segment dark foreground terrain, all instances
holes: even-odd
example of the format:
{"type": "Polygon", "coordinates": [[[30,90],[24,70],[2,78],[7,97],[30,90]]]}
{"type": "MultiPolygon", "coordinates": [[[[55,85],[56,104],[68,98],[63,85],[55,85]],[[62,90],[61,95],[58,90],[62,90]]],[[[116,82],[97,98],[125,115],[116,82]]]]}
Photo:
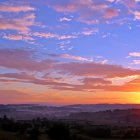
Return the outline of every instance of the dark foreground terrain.
{"type": "Polygon", "coordinates": [[[96,139],[103,140],[120,140],[124,139],[129,140],[135,139],[133,140],[140,140],[140,110],[138,109],[129,109],[125,110],[117,110],[111,111],[111,110],[95,112],[87,112],[73,113],[68,116],[64,118],[47,118],[47,116],[43,118],[39,118],[26,120],[20,120],[9,118],[8,116],[4,115],[4,116],[0,118],[0,140],[98,140],[96,139]]]}

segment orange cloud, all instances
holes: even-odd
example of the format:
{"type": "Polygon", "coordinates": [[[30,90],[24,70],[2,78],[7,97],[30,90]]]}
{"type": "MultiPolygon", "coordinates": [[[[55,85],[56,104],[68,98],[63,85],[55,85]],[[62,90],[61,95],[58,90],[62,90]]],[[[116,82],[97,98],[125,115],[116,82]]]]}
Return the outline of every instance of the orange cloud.
{"type": "Polygon", "coordinates": [[[111,84],[111,81],[103,80],[105,79],[100,79],[100,81],[98,80],[97,82],[96,78],[94,81],[94,77],[91,81],[93,82],[85,81],[85,83],[81,85],[77,85],[69,87],[58,87],[54,89],[57,89],[62,90],[77,91],[93,92],[110,92],[108,91],[117,92],[140,92],[140,83],[138,82],[134,84],[135,83],[127,83],[123,85],[115,85],[111,84]]]}
{"type": "MultiPolygon", "coordinates": [[[[11,49],[0,49],[0,66],[2,67],[19,70],[18,71],[18,73],[10,73],[0,74],[1,80],[1,82],[16,82],[29,83],[39,85],[45,85],[50,88],[53,89],[61,90],[82,91],[94,91],[98,90],[126,92],[138,92],[140,91],[139,80],[135,80],[135,83],[133,80],[138,78],[140,75],[140,70],[136,70],[128,68],[124,68],[120,66],[115,65],[98,63],[92,62],[83,62],[85,63],[78,62],[60,63],[59,61],[49,60],[48,59],[41,61],[37,61],[32,58],[33,52],[30,52],[25,50],[11,49]],[[112,82],[112,78],[127,78],[129,77],[129,80],[124,82],[122,85],[116,85],[112,82]],[[73,76],[73,83],[61,80],[64,76],[65,75],[73,76]],[[37,77],[34,75],[25,73],[25,70],[27,73],[27,71],[31,73],[36,72],[41,72],[42,76],[38,76],[37,77]],[[43,76],[45,73],[47,73],[47,76],[43,76]],[[131,79],[130,78],[130,77],[136,77],[131,79]],[[76,79],[78,80],[74,80],[74,78],[76,79]]],[[[69,55],[64,55],[64,57],[69,57],[73,59],[83,60],[83,58],[69,55]]]]}

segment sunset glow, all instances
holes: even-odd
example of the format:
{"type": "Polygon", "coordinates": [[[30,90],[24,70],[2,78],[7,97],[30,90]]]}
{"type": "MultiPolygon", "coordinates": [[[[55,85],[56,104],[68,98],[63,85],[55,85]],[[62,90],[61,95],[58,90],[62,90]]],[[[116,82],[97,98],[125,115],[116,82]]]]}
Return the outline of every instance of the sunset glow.
{"type": "Polygon", "coordinates": [[[36,0],[26,0],[22,1],[8,0],[1,0],[0,5],[0,28],[1,32],[0,53],[0,103],[4,104],[31,103],[39,103],[56,105],[73,104],[89,104],[108,103],[110,104],[119,103],[123,104],[130,103],[140,104],[140,0],[36,0]]]}

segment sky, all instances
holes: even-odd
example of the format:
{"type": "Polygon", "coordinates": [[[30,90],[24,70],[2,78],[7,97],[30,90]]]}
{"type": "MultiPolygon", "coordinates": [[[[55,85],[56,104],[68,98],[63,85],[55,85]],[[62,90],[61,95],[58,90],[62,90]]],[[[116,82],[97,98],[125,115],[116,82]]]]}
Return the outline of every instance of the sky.
{"type": "Polygon", "coordinates": [[[111,104],[118,103],[122,104],[131,103],[140,103],[140,21],[140,0],[26,0],[22,1],[14,0],[0,0],[0,74],[0,104],[12,104],[33,103],[57,105],[76,104],[95,104],[106,103],[111,104]]]}

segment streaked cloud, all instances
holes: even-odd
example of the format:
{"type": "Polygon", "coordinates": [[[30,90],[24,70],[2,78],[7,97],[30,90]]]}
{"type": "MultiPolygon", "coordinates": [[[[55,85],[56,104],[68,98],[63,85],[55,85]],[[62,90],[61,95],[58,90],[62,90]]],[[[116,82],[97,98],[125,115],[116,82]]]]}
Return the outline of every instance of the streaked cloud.
{"type": "Polygon", "coordinates": [[[102,85],[111,84],[113,83],[109,80],[107,80],[103,78],[84,78],[83,81],[84,84],[87,85],[102,85]]]}
{"type": "Polygon", "coordinates": [[[78,85],[77,85],[69,87],[57,87],[57,89],[62,90],[78,91],[91,92],[91,93],[96,92],[98,93],[99,92],[126,92],[126,93],[131,92],[140,92],[140,88],[139,84],[140,85],[139,81],[138,81],[134,83],[133,80],[122,85],[113,85],[111,82],[111,81],[103,79],[104,78],[91,78],[89,79],[85,79],[83,83],[84,84],[78,85]]]}
{"type": "Polygon", "coordinates": [[[67,21],[67,22],[73,20],[70,18],[64,17],[59,19],[60,22],[67,21]]]}
{"type": "Polygon", "coordinates": [[[21,34],[17,35],[19,34],[15,35],[5,35],[3,38],[10,40],[26,40],[24,41],[29,40],[34,40],[34,38],[30,36],[24,35],[19,35],[21,34]]]}
{"type": "Polygon", "coordinates": [[[127,68],[123,68],[122,66],[106,64],[96,63],[95,62],[89,63],[84,63],[73,62],[69,63],[64,63],[57,66],[56,68],[62,70],[63,72],[67,72],[73,74],[73,75],[86,76],[104,76],[109,78],[110,76],[110,78],[117,77],[124,77],[132,75],[140,75],[140,70],[135,70],[127,68]]]}
{"type": "Polygon", "coordinates": [[[140,57],[140,52],[131,52],[130,54],[129,52],[129,57],[140,57]]]}
{"type": "Polygon", "coordinates": [[[101,63],[90,62],[86,62],[90,60],[90,59],[79,56],[76,56],[67,54],[57,55],[53,57],[58,57],[70,59],[75,60],[82,61],[84,62],[69,62],[65,63],[48,59],[42,60],[37,60],[33,59],[33,52],[31,52],[24,50],[14,49],[16,50],[10,49],[1,49],[0,52],[0,67],[4,67],[10,69],[14,69],[18,70],[18,73],[6,73],[0,74],[0,81],[4,83],[8,82],[12,83],[16,82],[27,83],[38,85],[45,85],[50,88],[55,89],[63,90],[84,91],[100,90],[113,91],[121,91],[128,92],[135,91],[134,89],[134,85],[136,86],[136,91],[139,91],[138,85],[139,83],[140,82],[135,79],[138,79],[140,75],[140,70],[136,70],[122,67],[120,66],[101,63]],[[60,77],[64,77],[64,74],[73,76],[73,83],[68,83],[66,82],[67,80],[62,81],[60,77]],[[113,81],[113,79],[117,79],[121,82],[122,81],[126,81],[121,85],[116,85],[113,81]],[[132,87],[132,89],[128,89],[128,86],[132,87]],[[135,80],[135,85],[133,81],[132,85],[132,80],[135,80]],[[37,75],[39,74],[36,73],[41,72],[42,74],[37,75]],[[78,79],[75,81],[74,78],[78,79]],[[79,78],[79,82],[76,82],[78,80],[79,78]],[[55,72],[55,74],[52,73],[55,72]]]}
{"type": "Polygon", "coordinates": [[[33,13],[29,13],[31,14],[27,14],[19,18],[10,18],[8,19],[4,17],[0,17],[0,29],[3,30],[15,30],[21,32],[26,32],[30,30],[30,26],[36,25],[35,24],[35,14],[33,13]]]}
{"type": "Polygon", "coordinates": [[[85,29],[80,33],[86,36],[94,35],[95,34],[99,32],[99,29],[97,28],[93,29],[85,29]]]}
{"type": "MultiPolygon", "coordinates": [[[[97,22],[98,21],[93,18],[98,16],[95,15],[100,15],[100,17],[104,17],[104,15],[102,15],[102,11],[107,10],[108,8],[108,7],[107,3],[103,2],[99,2],[90,0],[86,1],[86,2],[81,0],[75,1],[71,1],[71,0],[64,3],[62,3],[56,2],[58,3],[49,2],[50,6],[52,6],[52,8],[53,8],[58,12],[71,12],[69,13],[78,12],[80,15],[78,20],[85,23],[90,24],[96,24],[97,22]],[[90,14],[93,13],[95,14],[90,14]]],[[[110,17],[111,19],[111,15],[110,13],[110,17]]],[[[113,18],[113,13],[112,16],[113,18]]],[[[116,17],[116,14],[115,15],[116,17]]],[[[106,17],[107,19],[107,16],[106,17]]]]}
{"type": "Polygon", "coordinates": [[[110,80],[111,80],[113,85],[123,85],[138,78],[140,77],[137,75],[131,75],[133,76],[120,77],[110,78],[110,80]]]}
{"type": "Polygon", "coordinates": [[[32,59],[31,57],[32,57],[33,52],[25,51],[27,50],[15,49],[0,49],[0,67],[3,67],[8,68],[21,70],[34,71],[42,71],[46,70],[46,71],[53,65],[51,64],[55,61],[51,60],[37,61],[32,59]]]}
{"type": "Polygon", "coordinates": [[[132,64],[139,65],[140,64],[140,60],[134,60],[133,59],[132,64]]]}
{"type": "Polygon", "coordinates": [[[0,7],[0,12],[16,12],[14,13],[18,12],[22,12],[33,11],[35,10],[35,8],[28,6],[17,6],[5,4],[1,4],[0,7]]]}
{"type": "Polygon", "coordinates": [[[63,58],[64,58],[77,60],[82,61],[94,61],[91,59],[79,56],[69,55],[71,54],[63,54],[59,56],[63,58]]]}
{"type": "Polygon", "coordinates": [[[60,40],[71,39],[73,39],[79,37],[75,35],[59,35],[51,33],[44,33],[36,32],[34,33],[33,34],[33,35],[41,38],[47,38],[45,39],[52,38],[60,40]]]}

